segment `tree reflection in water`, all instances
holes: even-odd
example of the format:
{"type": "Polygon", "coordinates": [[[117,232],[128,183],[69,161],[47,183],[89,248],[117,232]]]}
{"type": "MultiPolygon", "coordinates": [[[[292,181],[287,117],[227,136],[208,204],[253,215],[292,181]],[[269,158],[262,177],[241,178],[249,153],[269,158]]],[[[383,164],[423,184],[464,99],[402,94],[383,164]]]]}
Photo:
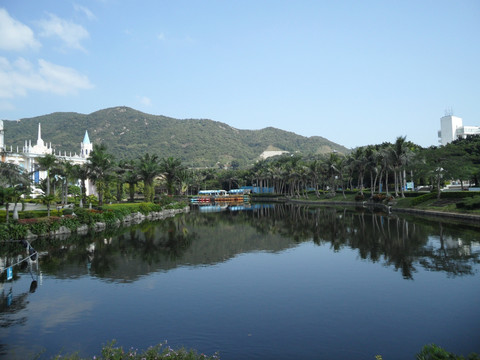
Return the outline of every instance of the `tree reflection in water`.
{"type": "Polygon", "coordinates": [[[400,270],[404,278],[412,279],[415,272],[415,263],[429,270],[447,272],[450,276],[473,275],[472,265],[479,262],[479,252],[472,251],[472,245],[479,247],[476,238],[479,229],[475,224],[467,225],[450,225],[436,221],[415,219],[378,213],[363,209],[301,206],[295,205],[276,205],[274,209],[261,209],[252,217],[259,220],[252,223],[261,232],[269,231],[291,237],[296,242],[313,240],[317,245],[329,243],[333,251],[339,251],[344,247],[358,249],[360,258],[376,262],[383,261],[386,266],[393,266],[395,270],[400,270]],[[444,245],[448,238],[448,248],[444,245]]]}
{"type": "Polygon", "coordinates": [[[35,241],[35,249],[46,254],[41,260],[42,271],[60,278],[73,278],[81,276],[96,276],[110,281],[129,282],[134,281],[139,277],[152,272],[165,271],[181,266],[201,266],[223,262],[240,254],[255,251],[277,252],[293,247],[302,242],[311,241],[318,245],[327,245],[336,253],[345,248],[357,250],[360,258],[372,262],[377,262],[400,272],[405,279],[413,279],[417,267],[444,272],[451,276],[473,275],[473,265],[479,262],[479,247],[476,239],[478,226],[457,225],[416,218],[393,216],[369,211],[364,209],[304,206],[283,204],[228,208],[216,213],[195,211],[158,222],[148,222],[128,228],[113,229],[101,234],[76,235],[65,239],[44,239],[35,241]]]}

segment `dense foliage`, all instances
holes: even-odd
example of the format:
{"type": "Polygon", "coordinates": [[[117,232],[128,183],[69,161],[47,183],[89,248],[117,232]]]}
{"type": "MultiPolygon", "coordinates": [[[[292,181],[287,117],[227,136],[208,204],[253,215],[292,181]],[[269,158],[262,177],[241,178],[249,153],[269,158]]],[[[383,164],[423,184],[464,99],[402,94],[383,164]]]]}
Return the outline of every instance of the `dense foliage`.
{"type": "MultiPolygon", "coordinates": [[[[85,204],[121,202],[128,198],[131,203],[137,198],[149,202],[157,201],[166,195],[178,195],[182,196],[196,194],[202,189],[223,189],[228,190],[250,185],[256,192],[267,192],[276,196],[307,198],[313,193],[317,198],[334,197],[336,193],[356,193],[355,200],[360,201],[388,202],[411,195],[422,194],[411,190],[431,192],[428,196],[412,200],[411,206],[436,198],[448,199],[452,193],[443,191],[445,186],[454,182],[456,187],[445,189],[459,191],[478,186],[480,170],[480,136],[455,141],[445,146],[424,149],[408,141],[403,137],[398,137],[394,143],[385,143],[357,148],[347,155],[335,152],[324,155],[282,155],[259,161],[248,169],[190,169],[177,158],[146,154],[130,161],[117,160],[104,144],[95,144],[87,165],[77,166],[52,160],[49,155],[39,159],[49,175],[43,182],[42,186],[45,193],[40,199],[50,212],[50,204],[60,203],[64,206],[69,200],[85,204]],[[98,197],[86,196],[84,183],[87,178],[92,180],[97,187],[98,197]],[[77,181],[81,182],[81,188],[73,185],[77,181]]],[[[28,183],[20,168],[6,163],[0,163],[0,203],[14,204],[14,209],[18,210],[17,204],[30,194],[28,183]]],[[[458,204],[458,209],[473,210],[478,208],[478,199],[464,201],[458,204]]],[[[453,194],[455,199],[472,196],[476,193],[470,192],[453,194]]],[[[14,210],[14,219],[19,217],[14,210]]]]}

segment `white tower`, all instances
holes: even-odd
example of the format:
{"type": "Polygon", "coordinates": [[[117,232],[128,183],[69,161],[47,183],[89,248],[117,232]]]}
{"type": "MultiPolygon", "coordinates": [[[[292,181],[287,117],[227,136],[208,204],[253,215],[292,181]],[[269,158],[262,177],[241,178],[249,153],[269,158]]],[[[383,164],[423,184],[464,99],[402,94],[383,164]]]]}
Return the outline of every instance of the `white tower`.
{"type": "Polygon", "coordinates": [[[30,144],[28,147],[30,153],[39,154],[51,154],[53,153],[53,149],[51,147],[51,143],[49,147],[41,137],[41,125],[39,122],[38,127],[38,136],[36,145],[32,147],[30,144]]]}
{"type": "Polygon", "coordinates": [[[88,130],[87,132],[86,130],[84,138],[81,144],[81,157],[85,158],[90,156],[90,154],[93,149],[93,144],[91,144],[88,134],[88,130]]]}
{"type": "Polygon", "coordinates": [[[441,125],[441,129],[438,134],[441,145],[445,145],[451,142],[457,138],[457,129],[463,127],[463,122],[461,118],[451,115],[446,115],[440,119],[441,125]]]}

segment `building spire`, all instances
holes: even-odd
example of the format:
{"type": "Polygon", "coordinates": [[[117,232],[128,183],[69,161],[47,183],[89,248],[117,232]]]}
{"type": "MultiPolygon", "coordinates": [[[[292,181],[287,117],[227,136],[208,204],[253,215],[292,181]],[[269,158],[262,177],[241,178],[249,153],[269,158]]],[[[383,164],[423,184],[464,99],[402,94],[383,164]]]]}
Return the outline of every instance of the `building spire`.
{"type": "Polygon", "coordinates": [[[42,150],[44,146],[44,142],[41,137],[41,123],[39,123],[38,126],[38,135],[37,144],[36,144],[38,148],[42,148],[42,150]]]}
{"type": "Polygon", "coordinates": [[[91,151],[93,150],[93,146],[90,141],[88,134],[88,131],[85,131],[85,135],[82,143],[81,144],[81,157],[85,158],[90,156],[91,151]]]}
{"type": "Polygon", "coordinates": [[[86,129],[85,135],[83,141],[84,144],[90,144],[90,140],[88,135],[88,131],[86,129]]]}

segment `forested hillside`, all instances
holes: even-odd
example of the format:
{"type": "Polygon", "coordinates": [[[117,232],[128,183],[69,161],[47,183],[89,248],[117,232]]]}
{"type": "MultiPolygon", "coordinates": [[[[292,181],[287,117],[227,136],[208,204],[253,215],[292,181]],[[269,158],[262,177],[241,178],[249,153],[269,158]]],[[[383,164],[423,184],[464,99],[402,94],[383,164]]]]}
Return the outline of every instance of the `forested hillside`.
{"type": "Polygon", "coordinates": [[[162,157],[173,157],[181,159],[184,164],[190,167],[199,167],[229,164],[235,160],[242,166],[254,163],[262,152],[268,148],[273,148],[306,155],[326,153],[334,150],[344,154],[349,150],[320,136],[306,137],[271,127],[260,130],[240,130],[223,123],[204,119],[187,119],[181,120],[162,116],[146,114],[127,107],[115,107],[98,111],[87,115],[76,113],[57,113],[13,121],[4,121],[6,146],[21,147],[25,144],[25,140],[32,140],[32,145],[36,143],[38,123],[41,123],[42,139],[47,142],[57,151],[78,152],[86,130],[93,143],[105,143],[111,153],[115,154],[117,159],[134,159],[146,153],[156,154],[162,157]]]}

